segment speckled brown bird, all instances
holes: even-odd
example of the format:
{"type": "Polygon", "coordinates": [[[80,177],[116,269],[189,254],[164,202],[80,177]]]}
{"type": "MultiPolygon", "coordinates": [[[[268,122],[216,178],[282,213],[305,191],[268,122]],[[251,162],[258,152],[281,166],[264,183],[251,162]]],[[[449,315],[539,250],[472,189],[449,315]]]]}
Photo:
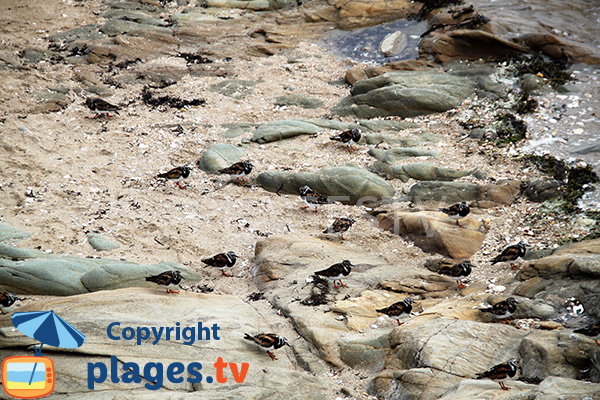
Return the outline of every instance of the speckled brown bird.
{"type": "Polygon", "coordinates": [[[117,114],[119,114],[120,107],[114,105],[100,98],[88,98],[85,103],[87,107],[91,110],[97,114],[92,118],[96,119],[99,115],[103,114],[107,115],[108,120],[110,120],[110,112],[117,114]]]}
{"type": "Polygon", "coordinates": [[[358,143],[361,138],[361,131],[357,128],[352,128],[354,129],[347,130],[341,133],[330,138],[330,140],[341,142],[345,146],[346,146],[349,152],[353,149],[353,145],[358,143]]]}
{"type": "Polygon", "coordinates": [[[304,201],[307,206],[302,208],[304,209],[308,208],[317,212],[320,205],[328,204],[329,202],[327,198],[321,195],[314,190],[308,186],[304,186],[299,189],[300,194],[300,198],[304,201]]]}
{"type": "Polygon", "coordinates": [[[512,297],[506,299],[497,303],[490,307],[480,309],[481,312],[491,313],[495,318],[499,319],[503,323],[509,324],[507,318],[511,316],[516,310],[518,302],[512,297]]]}
{"type": "Polygon", "coordinates": [[[277,360],[276,356],[270,351],[278,349],[286,345],[291,347],[287,339],[283,337],[273,333],[269,333],[265,334],[261,333],[254,336],[245,333],[244,339],[252,342],[256,345],[265,350],[272,360],[277,360]]]}
{"type": "MultiPolygon", "coordinates": [[[[10,293],[2,291],[0,291],[0,306],[1,308],[8,307],[12,306],[16,301],[21,301],[26,299],[24,298],[20,298],[10,293]]],[[[6,314],[1,310],[0,308],[0,312],[3,314],[6,314]]]]}
{"type": "Polygon", "coordinates": [[[156,178],[160,178],[170,180],[177,184],[180,189],[184,189],[179,182],[189,177],[191,170],[190,166],[183,166],[177,167],[172,169],[165,173],[158,174],[156,178]]]}
{"type": "Polygon", "coordinates": [[[459,219],[466,217],[470,212],[470,208],[467,203],[463,201],[457,204],[455,204],[447,208],[440,209],[443,213],[447,214],[450,218],[455,219],[458,226],[462,227],[459,222],[459,219]]]}
{"type": "Polygon", "coordinates": [[[214,256],[209,258],[203,259],[201,261],[208,266],[214,267],[222,272],[222,275],[230,277],[231,276],[223,271],[227,268],[230,268],[234,266],[236,262],[237,258],[240,258],[233,251],[229,251],[225,253],[220,253],[214,256]]]}
{"type": "MultiPolygon", "coordinates": [[[[468,261],[464,261],[458,264],[442,265],[437,273],[444,275],[453,277],[457,278],[462,277],[467,277],[472,271],[473,265],[468,261]]],[[[458,279],[457,282],[459,288],[461,289],[466,287],[462,280],[458,279]]]]}
{"type": "Polygon", "coordinates": [[[168,287],[172,286],[176,286],[180,283],[183,278],[180,271],[175,270],[173,271],[166,271],[158,275],[147,277],[146,281],[157,283],[157,284],[166,288],[167,293],[179,293],[179,291],[172,290],[168,287]]]}
{"type": "MultiPolygon", "coordinates": [[[[497,256],[491,260],[491,265],[502,262],[515,261],[515,262],[525,256],[527,251],[526,246],[526,242],[522,241],[514,245],[511,245],[507,247],[497,256]]],[[[514,263],[510,266],[514,269],[514,263]]]]}
{"type": "Polygon", "coordinates": [[[340,280],[344,277],[349,275],[353,266],[349,260],[344,260],[340,263],[337,263],[332,265],[327,269],[315,272],[316,275],[326,278],[333,281],[335,289],[337,289],[336,281],[340,281],[340,287],[348,287],[340,280]]]}
{"type": "Polygon", "coordinates": [[[244,177],[250,174],[253,168],[253,164],[247,160],[233,164],[229,167],[223,169],[218,172],[221,174],[228,174],[233,178],[237,179],[239,185],[241,186],[240,177],[244,183],[247,183],[244,177]]]}
{"type": "Polygon", "coordinates": [[[404,324],[400,322],[400,318],[410,315],[412,311],[412,305],[414,301],[410,298],[405,299],[395,303],[387,307],[380,309],[376,309],[376,312],[382,313],[387,315],[397,320],[398,325],[404,324]]]}
{"type": "Polygon", "coordinates": [[[511,357],[507,362],[500,364],[494,366],[488,370],[482,373],[477,374],[476,379],[483,379],[487,378],[498,382],[503,390],[509,390],[509,388],[505,386],[504,381],[509,379],[515,377],[517,370],[517,360],[511,357]]]}
{"type": "Polygon", "coordinates": [[[342,241],[344,239],[343,234],[351,228],[355,221],[351,216],[347,218],[337,218],[330,227],[323,231],[323,233],[337,233],[341,234],[342,241]]]}
{"type": "Polygon", "coordinates": [[[585,327],[574,330],[574,334],[575,333],[587,336],[594,340],[595,340],[597,345],[600,346],[600,320],[599,320],[594,323],[592,323],[585,327]]]}

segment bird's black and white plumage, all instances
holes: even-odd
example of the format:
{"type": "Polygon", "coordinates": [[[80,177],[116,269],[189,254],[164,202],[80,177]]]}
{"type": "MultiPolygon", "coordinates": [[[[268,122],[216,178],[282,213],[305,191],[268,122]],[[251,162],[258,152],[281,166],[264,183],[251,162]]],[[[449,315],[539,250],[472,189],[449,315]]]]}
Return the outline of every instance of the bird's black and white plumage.
{"type": "Polygon", "coordinates": [[[492,265],[502,262],[515,261],[515,262],[524,257],[527,251],[526,246],[526,242],[521,241],[515,245],[511,245],[507,247],[497,256],[490,261],[492,265]]]}
{"type": "Polygon", "coordinates": [[[494,366],[488,370],[482,373],[478,373],[476,379],[483,379],[487,378],[498,382],[503,390],[510,390],[505,386],[504,381],[512,378],[516,376],[517,370],[517,360],[511,357],[507,362],[499,364],[494,366]]]}
{"type": "Polygon", "coordinates": [[[155,276],[146,277],[146,281],[154,282],[161,286],[165,287],[168,293],[178,293],[180,292],[171,289],[168,287],[174,286],[178,286],[183,278],[180,271],[175,270],[173,271],[167,271],[155,276]]]}
{"type": "Polygon", "coordinates": [[[511,316],[516,310],[518,302],[512,297],[506,299],[497,303],[490,307],[480,309],[481,312],[491,313],[495,318],[499,319],[503,323],[508,323],[510,322],[506,319],[511,316]]]}
{"type": "Polygon", "coordinates": [[[351,217],[346,218],[342,217],[343,218],[337,218],[330,227],[323,231],[323,233],[337,233],[341,234],[342,241],[344,239],[343,234],[350,229],[355,222],[355,220],[351,217]]]}
{"type": "Polygon", "coordinates": [[[299,189],[300,194],[300,198],[306,203],[307,207],[304,207],[315,211],[316,213],[318,210],[318,206],[330,203],[329,202],[328,199],[315,191],[308,186],[304,186],[299,189]]]}
{"type": "Polygon", "coordinates": [[[595,340],[597,345],[600,346],[600,320],[590,324],[585,327],[574,330],[574,333],[584,335],[589,337],[594,340],[595,340]]]}
{"type": "Polygon", "coordinates": [[[337,141],[341,142],[343,145],[347,146],[349,152],[353,149],[353,145],[358,143],[361,138],[361,131],[357,128],[352,128],[354,129],[347,130],[341,133],[330,138],[330,140],[337,141]]]}
{"type": "Polygon", "coordinates": [[[568,312],[573,316],[577,316],[583,314],[585,310],[583,305],[579,300],[574,297],[570,297],[565,304],[565,308],[566,307],[568,312]]]}
{"type": "Polygon", "coordinates": [[[459,219],[466,217],[470,212],[470,208],[467,203],[463,201],[457,204],[455,204],[447,208],[440,209],[443,213],[447,214],[450,218],[455,219],[457,225],[462,227],[459,222],[459,219]]]}
{"type": "Polygon", "coordinates": [[[414,301],[410,297],[395,303],[387,307],[380,309],[376,309],[377,312],[385,314],[397,320],[398,325],[404,324],[400,322],[400,318],[410,315],[412,311],[412,305],[414,301]]]}
{"type": "Polygon", "coordinates": [[[267,351],[272,360],[276,360],[277,359],[271,350],[275,350],[280,348],[286,345],[291,347],[287,339],[283,337],[276,334],[272,333],[263,334],[263,333],[252,336],[246,333],[244,339],[248,340],[254,343],[254,344],[267,351]]]}
{"type": "Polygon", "coordinates": [[[319,271],[315,272],[315,276],[316,275],[326,278],[333,281],[335,289],[337,289],[336,281],[340,281],[340,286],[347,287],[341,280],[343,278],[349,275],[353,266],[349,260],[344,260],[340,263],[332,264],[329,268],[319,271]]]}
{"type": "Polygon", "coordinates": [[[107,116],[110,121],[110,113],[119,114],[120,107],[114,105],[100,98],[88,98],[85,103],[87,107],[91,110],[97,114],[92,118],[96,118],[102,114],[108,115],[107,116]]]}
{"type": "MultiPolygon", "coordinates": [[[[12,306],[16,301],[21,301],[26,299],[24,298],[20,298],[10,293],[2,291],[0,291],[0,307],[3,308],[12,306]]],[[[4,312],[0,310],[1,313],[4,314],[4,312]]]]}
{"type": "MultiPolygon", "coordinates": [[[[457,264],[449,263],[450,262],[443,263],[437,273],[448,276],[455,277],[455,278],[466,277],[470,275],[472,271],[473,266],[470,261],[464,261],[457,264]]],[[[460,289],[465,287],[464,283],[459,279],[457,283],[460,289]]]]}
{"type": "Polygon", "coordinates": [[[243,185],[241,184],[240,177],[245,184],[247,181],[243,178],[250,174],[253,168],[253,164],[247,160],[245,161],[241,161],[231,165],[231,166],[223,169],[218,172],[221,174],[228,174],[233,178],[237,179],[239,185],[243,185]]]}
{"type": "Polygon", "coordinates": [[[190,166],[183,166],[177,167],[172,169],[165,173],[161,173],[156,176],[159,178],[170,180],[177,184],[179,188],[183,189],[179,182],[189,177],[191,170],[190,166]]]}
{"type": "Polygon", "coordinates": [[[235,264],[238,257],[233,251],[229,251],[225,253],[221,253],[209,258],[203,259],[201,261],[208,266],[214,267],[220,270],[224,276],[232,276],[224,272],[225,269],[233,267],[235,264]]]}

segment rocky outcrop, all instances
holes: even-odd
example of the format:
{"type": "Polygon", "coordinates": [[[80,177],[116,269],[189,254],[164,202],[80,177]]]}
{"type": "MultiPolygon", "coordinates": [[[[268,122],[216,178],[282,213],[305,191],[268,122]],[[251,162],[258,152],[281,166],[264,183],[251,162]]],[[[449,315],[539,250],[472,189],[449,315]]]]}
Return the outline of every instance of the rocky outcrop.
{"type": "Polygon", "coordinates": [[[467,217],[460,220],[462,227],[457,226],[455,220],[449,218],[446,214],[439,212],[395,212],[391,214],[385,213],[377,215],[377,222],[380,228],[387,230],[401,236],[406,239],[412,241],[419,247],[425,251],[438,253],[444,256],[456,259],[468,259],[478,251],[485,237],[482,223],[467,217]]]}
{"type": "Polygon", "coordinates": [[[423,181],[451,181],[466,176],[471,175],[471,171],[463,171],[450,168],[441,167],[437,167],[433,164],[427,163],[419,163],[403,165],[393,165],[383,162],[376,162],[373,169],[380,174],[384,175],[391,179],[399,179],[403,182],[408,182],[409,179],[413,179],[423,181]]]}
{"type": "Polygon", "coordinates": [[[302,135],[315,135],[322,129],[313,124],[298,120],[285,120],[283,121],[277,121],[264,124],[259,126],[256,130],[251,140],[251,141],[259,143],[267,143],[302,135]]]}
{"type": "Polygon", "coordinates": [[[36,294],[65,296],[118,288],[142,286],[156,288],[156,284],[144,281],[146,277],[171,270],[179,270],[188,283],[192,283],[202,280],[200,275],[179,264],[171,262],[162,262],[150,265],[142,265],[120,260],[97,258],[88,258],[58,255],[0,244],[0,287],[11,292],[23,294],[36,294]]]}
{"type": "MultiPolygon", "coordinates": [[[[299,398],[319,400],[328,397],[327,390],[318,378],[299,368],[294,358],[294,349],[287,346],[275,351],[278,361],[271,361],[266,353],[243,339],[245,332],[252,334],[275,331],[256,310],[235,296],[189,293],[183,292],[177,295],[169,295],[157,289],[129,288],[120,290],[104,291],[58,299],[40,300],[22,307],[20,311],[37,311],[52,310],[84,334],[86,338],[82,346],[72,351],[52,352],[51,357],[57,370],[54,397],[65,399],[98,399],[118,397],[152,399],[165,399],[165,389],[172,396],[183,399],[198,398],[200,392],[203,399],[223,399],[224,390],[232,398],[252,398],[289,399],[289,393],[296,393],[299,398]],[[145,374],[144,367],[151,362],[163,363],[164,373],[160,391],[148,390],[145,386],[151,379],[147,376],[138,383],[127,383],[111,380],[111,356],[115,357],[115,371],[123,372],[122,368],[125,363],[136,363],[140,368],[140,376],[145,374]],[[123,338],[124,328],[131,327],[134,331],[143,327],[176,329],[194,328],[194,333],[178,340],[172,330],[169,341],[163,331],[161,340],[156,342],[152,334],[138,343],[123,338]],[[201,362],[202,382],[193,384],[184,379],[181,383],[170,382],[166,375],[167,366],[176,362],[182,363],[185,369],[192,362],[201,362]],[[247,374],[243,382],[235,382],[229,368],[225,368],[226,382],[209,384],[206,377],[216,377],[214,364],[220,356],[226,362],[237,362],[238,373],[243,371],[241,362],[248,363],[247,374]],[[88,363],[99,363],[107,368],[109,377],[104,383],[95,383],[93,391],[88,388],[88,363]],[[108,326],[117,321],[121,325],[111,327],[111,333],[120,340],[110,339],[107,334],[108,326]],[[200,322],[205,330],[200,332],[200,322]]],[[[8,315],[0,318],[0,357],[31,355],[31,344],[38,342],[15,330],[8,315]]],[[[300,343],[287,335],[294,348],[302,348],[300,343]]],[[[51,347],[44,347],[44,352],[50,351],[51,347]]]]}
{"type": "Polygon", "coordinates": [[[517,181],[505,180],[500,180],[495,184],[482,185],[463,182],[445,182],[431,181],[419,182],[410,187],[409,196],[413,202],[434,201],[443,201],[447,203],[454,203],[462,201],[475,201],[479,207],[484,208],[494,207],[499,204],[512,204],[520,192],[521,183],[517,181]]]}
{"type": "Polygon", "coordinates": [[[360,118],[370,118],[388,116],[410,117],[446,111],[457,107],[469,96],[474,92],[474,85],[472,80],[447,74],[442,72],[400,71],[387,73],[373,78],[361,80],[355,84],[351,91],[351,96],[343,100],[333,108],[332,112],[342,116],[354,116],[360,118]]]}
{"type": "Polygon", "coordinates": [[[360,204],[371,203],[390,198],[394,195],[394,188],[386,181],[372,173],[354,166],[344,166],[321,169],[313,172],[300,172],[296,173],[279,171],[265,172],[258,175],[257,180],[260,186],[267,191],[299,195],[299,188],[307,185],[322,195],[328,197],[330,201],[337,201],[347,204],[360,204]]]}

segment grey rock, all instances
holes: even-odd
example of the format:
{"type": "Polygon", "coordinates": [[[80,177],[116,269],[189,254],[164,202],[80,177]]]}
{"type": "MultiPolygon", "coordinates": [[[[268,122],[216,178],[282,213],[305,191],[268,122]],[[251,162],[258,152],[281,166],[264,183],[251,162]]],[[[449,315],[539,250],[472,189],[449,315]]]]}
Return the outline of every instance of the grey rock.
{"type": "Polygon", "coordinates": [[[472,94],[475,88],[474,83],[471,79],[455,76],[440,72],[406,71],[386,73],[370,79],[364,79],[356,83],[351,92],[351,96],[343,100],[331,110],[335,113],[342,116],[355,116],[359,118],[370,118],[393,115],[403,117],[409,117],[447,111],[460,105],[462,101],[472,94]]]}
{"type": "Polygon", "coordinates": [[[278,141],[284,139],[302,135],[310,135],[317,134],[322,129],[315,125],[299,120],[284,120],[282,121],[276,121],[261,125],[256,130],[252,138],[252,142],[263,143],[278,141]]]}
{"type": "Polygon", "coordinates": [[[232,123],[230,124],[223,124],[222,126],[228,130],[224,132],[220,135],[225,138],[232,138],[240,136],[256,128],[256,125],[245,123],[232,123]]]}
{"type": "Polygon", "coordinates": [[[88,40],[90,41],[100,39],[104,36],[98,31],[101,25],[97,24],[89,24],[66,31],[52,34],[47,39],[52,42],[72,42],[78,40],[88,40]]]}
{"type": "Polygon", "coordinates": [[[139,286],[151,287],[156,285],[145,281],[145,277],[158,274],[168,270],[180,270],[187,281],[192,283],[201,280],[200,275],[179,264],[170,262],[162,262],[151,265],[141,265],[130,262],[111,259],[93,259],[80,257],[56,255],[34,250],[20,249],[0,243],[0,280],[2,288],[15,293],[38,294],[65,296],[109,289],[139,286]]]}
{"type": "Polygon", "coordinates": [[[563,194],[560,188],[561,184],[557,180],[551,179],[538,179],[528,183],[524,191],[525,196],[530,200],[536,202],[541,202],[552,199],[558,198],[562,198],[563,194]]]}
{"type": "Polygon", "coordinates": [[[410,178],[422,181],[450,181],[472,174],[468,171],[463,171],[441,167],[436,167],[435,165],[428,163],[422,163],[402,165],[391,165],[385,162],[377,162],[374,166],[375,171],[381,174],[384,174],[391,178],[399,179],[406,183],[410,178]]]}
{"type": "Polygon", "coordinates": [[[347,204],[359,204],[370,203],[390,198],[394,195],[394,188],[386,181],[372,173],[353,165],[327,168],[312,172],[301,172],[297,173],[277,171],[264,172],[258,175],[258,183],[266,190],[272,192],[293,194],[298,195],[301,187],[307,185],[322,195],[329,197],[331,201],[337,201],[347,204]]]}
{"type": "Polygon", "coordinates": [[[120,247],[119,244],[111,240],[107,239],[104,235],[92,233],[88,233],[87,236],[88,241],[93,248],[98,251],[108,251],[116,249],[120,247]]]}
{"type": "Polygon", "coordinates": [[[364,339],[365,338],[343,338],[338,342],[340,347],[340,357],[343,362],[353,368],[360,369],[365,369],[373,371],[379,371],[383,368],[385,359],[390,351],[389,332],[385,332],[382,336],[364,339]]]}
{"type": "Polygon", "coordinates": [[[409,191],[409,196],[413,202],[432,200],[439,201],[443,201],[449,203],[453,203],[463,201],[470,201],[475,200],[479,197],[480,187],[479,185],[465,182],[426,182],[420,182],[412,186],[409,191]]]}
{"type": "Polygon", "coordinates": [[[379,51],[386,57],[390,57],[394,55],[403,51],[406,47],[408,43],[406,35],[400,31],[396,31],[385,36],[384,38],[380,43],[379,47],[379,51]]]}
{"type": "Polygon", "coordinates": [[[324,106],[324,102],[322,100],[315,98],[311,96],[296,94],[290,94],[278,97],[275,101],[275,105],[280,106],[296,106],[307,109],[316,109],[324,106]]]}
{"type": "Polygon", "coordinates": [[[538,76],[534,74],[523,74],[520,78],[521,82],[521,86],[524,91],[530,94],[539,95],[551,92],[550,86],[546,84],[544,78],[538,76]]]}
{"type": "Polygon", "coordinates": [[[244,154],[244,150],[238,147],[228,144],[221,143],[213,146],[204,152],[201,159],[197,162],[197,166],[204,171],[212,174],[216,174],[221,170],[239,161],[244,154]]]}
{"type": "Polygon", "coordinates": [[[101,15],[108,20],[120,20],[136,22],[136,23],[143,24],[159,26],[169,26],[169,23],[161,19],[152,17],[144,13],[138,11],[132,10],[124,10],[114,9],[106,12],[101,15]]]}
{"type": "Polygon", "coordinates": [[[567,84],[564,84],[556,88],[556,91],[560,93],[576,93],[580,92],[580,88],[573,84],[567,84]]]}
{"type": "Polygon", "coordinates": [[[28,63],[37,63],[48,60],[54,57],[57,58],[59,57],[58,53],[52,51],[46,50],[36,49],[30,48],[26,48],[19,53],[19,56],[23,59],[28,63]]]}
{"type": "Polygon", "coordinates": [[[172,30],[168,28],[143,23],[139,23],[131,21],[121,20],[115,20],[108,20],[99,30],[106,35],[111,36],[115,36],[126,33],[134,31],[147,31],[160,34],[167,35],[172,35],[172,30]]]}
{"type": "Polygon", "coordinates": [[[368,154],[380,161],[384,162],[388,164],[395,164],[396,162],[415,157],[438,157],[440,153],[435,150],[431,150],[416,148],[393,148],[388,150],[374,149],[369,149],[368,154]]]}
{"type": "MultiPolygon", "coordinates": [[[[54,397],[61,399],[143,399],[154,400],[170,398],[185,399],[258,399],[289,400],[292,392],[300,399],[315,400],[330,398],[330,390],[316,377],[296,367],[293,349],[286,347],[274,351],[278,358],[277,362],[272,362],[266,353],[243,339],[244,332],[254,333],[277,331],[277,327],[270,326],[261,314],[235,296],[189,293],[183,292],[177,295],[169,295],[158,289],[138,288],[91,293],[62,299],[45,299],[20,308],[24,311],[53,310],[86,336],[85,344],[73,351],[53,352],[51,356],[57,370],[54,397]],[[110,377],[104,382],[94,384],[94,390],[88,389],[87,363],[99,363],[104,365],[110,373],[110,356],[115,356],[119,365],[114,366],[122,373],[124,362],[135,362],[142,370],[150,362],[160,362],[165,366],[161,390],[149,390],[144,386],[149,381],[144,379],[139,383],[112,383],[110,377]],[[175,328],[176,324],[182,328],[194,328],[194,343],[184,339],[177,340],[173,333],[168,341],[163,331],[162,339],[153,346],[154,336],[137,344],[135,340],[126,340],[121,337],[124,327],[175,328]],[[247,374],[243,382],[236,383],[226,368],[227,383],[209,384],[204,381],[206,376],[216,377],[213,365],[220,356],[226,362],[248,363],[247,374]],[[203,379],[201,383],[192,384],[187,381],[185,372],[181,383],[170,382],[166,376],[166,367],[175,362],[180,362],[186,367],[193,362],[201,362],[203,379]],[[120,326],[111,326],[111,333],[121,339],[112,341],[107,334],[108,325],[120,321],[120,326]],[[210,330],[200,332],[199,323],[210,330]],[[219,327],[216,339],[214,326],[219,327]]],[[[31,355],[31,344],[36,342],[13,328],[9,318],[4,318],[0,324],[0,357],[23,355],[31,355]]],[[[288,338],[293,345],[299,341],[288,338]]]]}
{"type": "Polygon", "coordinates": [[[481,128],[474,128],[476,129],[472,129],[469,133],[469,137],[473,138],[474,139],[483,139],[486,134],[486,130],[481,128]]]}
{"type": "Polygon", "coordinates": [[[600,152],[600,144],[595,144],[591,145],[585,146],[571,151],[574,153],[579,154],[584,154],[595,153],[600,152]]]}
{"type": "Polygon", "coordinates": [[[269,11],[289,7],[297,6],[298,4],[296,0],[207,0],[206,3],[208,6],[246,9],[256,11],[269,11]]]}
{"type": "Polygon", "coordinates": [[[216,92],[233,98],[240,99],[252,92],[252,87],[261,82],[261,80],[257,81],[241,80],[234,80],[225,80],[216,84],[211,86],[209,90],[213,92],[216,92]]]}
{"type": "Polygon", "coordinates": [[[393,121],[373,119],[368,119],[364,120],[358,120],[359,125],[369,130],[374,132],[391,131],[398,131],[408,129],[414,129],[420,127],[416,123],[404,121],[393,121]]]}
{"type": "Polygon", "coordinates": [[[12,226],[0,223],[0,242],[11,241],[19,241],[27,238],[31,236],[31,233],[21,230],[12,226]]]}

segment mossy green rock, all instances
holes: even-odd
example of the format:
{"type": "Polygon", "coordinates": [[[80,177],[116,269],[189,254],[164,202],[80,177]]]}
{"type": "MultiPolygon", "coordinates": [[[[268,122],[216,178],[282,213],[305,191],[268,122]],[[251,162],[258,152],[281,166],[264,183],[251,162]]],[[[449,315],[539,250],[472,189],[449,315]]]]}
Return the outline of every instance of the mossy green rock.
{"type": "Polygon", "coordinates": [[[455,76],[441,72],[424,71],[399,71],[386,73],[373,78],[362,80],[356,83],[351,92],[351,96],[344,99],[332,109],[332,113],[343,116],[354,116],[360,118],[371,118],[389,116],[411,117],[439,112],[444,112],[457,107],[475,91],[474,81],[470,78],[455,76]]]}
{"type": "Polygon", "coordinates": [[[9,240],[17,241],[22,240],[27,238],[32,235],[25,231],[20,230],[9,225],[3,224],[0,223],[0,242],[3,242],[9,240]]]}
{"type": "Polygon", "coordinates": [[[208,173],[215,174],[221,170],[239,161],[244,154],[244,150],[230,144],[221,143],[213,146],[205,151],[201,159],[197,162],[197,166],[204,171],[208,173]]]}
{"type": "Polygon", "coordinates": [[[324,106],[324,104],[322,100],[309,96],[305,95],[295,94],[290,94],[283,96],[281,96],[275,99],[275,105],[280,106],[296,106],[307,109],[316,109],[324,106]]]}
{"type": "Polygon", "coordinates": [[[141,286],[150,287],[157,287],[153,283],[144,281],[146,277],[170,270],[179,270],[187,281],[191,283],[201,280],[200,275],[179,264],[171,262],[161,262],[150,265],[142,265],[125,261],[110,259],[98,259],[58,255],[33,250],[17,248],[0,243],[0,287],[11,292],[27,294],[54,295],[65,296],[118,288],[141,286]]]}
{"type": "Polygon", "coordinates": [[[339,201],[346,204],[358,204],[369,203],[390,198],[395,194],[393,186],[373,173],[354,166],[339,166],[327,168],[312,172],[301,172],[297,173],[277,171],[260,173],[258,177],[258,183],[266,190],[272,192],[292,194],[298,195],[300,187],[307,185],[321,194],[328,197],[332,201],[339,201]]]}
{"type": "Polygon", "coordinates": [[[89,233],[85,236],[87,236],[88,241],[93,248],[98,251],[108,251],[116,249],[121,246],[117,243],[110,240],[104,236],[100,234],[89,233]]]}
{"type": "Polygon", "coordinates": [[[304,135],[311,135],[316,134],[321,131],[321,128],[313,124],[299,120],[285,120],[281,121],[275,121],[259,126],[255,132],[251,140],[252,142],[263,143],[273,142],[292,137],[304,135]]]}
{"type": "Polygon", "coordinates": [[[435,165],[428,163],[419,163],[404,165],[398,165],[394,166],[382,161],[375,163],[374,168],[378,173],[384,174],[391,178],[399,179],[406,183],[411,178],[416,180],[425,181],[451,181],[469,175],[470,171],[463,171],[442,167],[436,167],[435,165]]]}
{"type": "Polygon", "coordinates": [[[388,164],[394,164],[399,161],[414,157],[439,157],[439,152],[435,150],[430,150],[418,148],[406,147],[400,147],[387,150],[375,149],[369,149],[368,154],[380,161],[384,162],[388,164]]]}

